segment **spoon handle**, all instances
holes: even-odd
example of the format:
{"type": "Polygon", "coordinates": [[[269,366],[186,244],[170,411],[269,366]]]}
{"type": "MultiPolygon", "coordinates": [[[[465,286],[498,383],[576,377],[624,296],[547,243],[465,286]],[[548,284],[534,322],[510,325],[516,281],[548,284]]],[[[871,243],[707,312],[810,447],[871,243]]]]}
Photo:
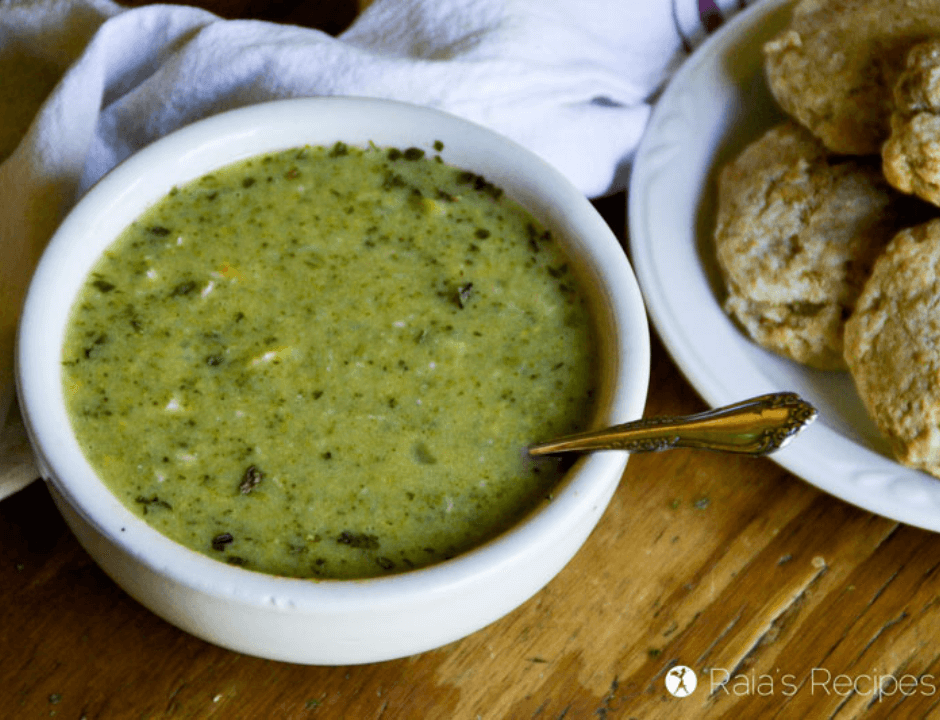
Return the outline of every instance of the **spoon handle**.
{"type": "Polygon", "coordinates": [[[649,418],[614,426],[606,429],[582,433],[530,446],[529,451],[532,455],[603,450],[624,450],[635,453],[686,447],[759,456],[765,455],[785,446],[794,436],[815,419],[817,412],[813,406],[794,393],[785,392],[765,395],[689,416],[649,418]]]}

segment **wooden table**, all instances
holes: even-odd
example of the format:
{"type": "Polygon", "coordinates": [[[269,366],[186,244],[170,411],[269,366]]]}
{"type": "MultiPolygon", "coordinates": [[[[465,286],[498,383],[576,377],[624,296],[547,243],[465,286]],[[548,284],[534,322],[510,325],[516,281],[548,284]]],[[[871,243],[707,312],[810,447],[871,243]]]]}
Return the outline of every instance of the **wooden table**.
{"type": "MultiPolygon", "coordinates": [[[[827,496],[767,460],[745,459],[691,451],[634,456],[608,510],[582,550],[548,586],[511,614],[471,636],[434,651],[380,664],[343,667],[298,666],[239,655],[193,638],[149,613],[110,581],[78,545],[54,509],[45,487],[39,482],[0,504],[0,718],[383,718],[766,718],[940,717],[940,604],[935,593],[940,537],[878,517],[827,496]],[[698,688],[688,697],[673,697],[664,685],[667,672],[676,665],[690,666],[698,675],[698,688]]],[[[355,17],[355,4],[344,0],[314,3],[213,0],[201,4],[228,17],[254,17],[306,24],[337,32],[355,17]]],[[[705,407],[655,338],[647,415],[690,413],[705,407]]],[[[624,197],[620,195],[596,203],[620,238],[624,233],[624,197]]]]}

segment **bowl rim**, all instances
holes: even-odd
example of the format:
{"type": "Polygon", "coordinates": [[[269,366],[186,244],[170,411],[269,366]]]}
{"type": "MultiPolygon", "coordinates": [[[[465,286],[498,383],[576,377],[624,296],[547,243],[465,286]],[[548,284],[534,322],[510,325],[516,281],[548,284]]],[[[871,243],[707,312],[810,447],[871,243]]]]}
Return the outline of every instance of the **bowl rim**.
{"type": "MultiPolygon", "coordinates": [[[[604,325],[599,342],[610,359],[603,361],[597,422],[620,422],[642,416],[649,380],[649,332],[642,298],[625,252],[590,202],[556,169],[516,143],[484,127],[436,109],[376,98],[316,97],[272,101],[220,113],[174,131],[128,157],[98,181],[65,217],[44,251],[28,289],[18,329],[15,372],[22,416],[44,478],[95,530],[152,570],[191,587],[252,605],[269,604],[272,594],[290,598],[292,608],[323,610],[326,605],[348,612],[359,606],[406,602],[417,593],[452,591],[500,572],[522,554],[542,546],[566,519],[595,509],[612,479],[618,483],[627,460],[623,453],[600,453],[579,458],[551,499],[503,534],[452,559],[434,565],[389,576],[349,580],[312,579],[281,577],[225,564],[174,542],[136,516],[109,492],[81,453],[65,415],[60,376],[63,306],[66,315],[92,264],[127,223],[173,187],[227,164],[274,149],[329,144],[320,125],[348,130],[353,115],[373,129],[390,122],[399,136],[404,123],[415,128],[407,138],[393,144],[376,140],[377,146],[415,144],[431,147],[435,139],[444,141],[443,160],[464,168],[467,156],[481,156],[471,170],[487,176],[530,211],[541,197],[552,206],[533,213],[542,221],[576,231],[578,252],[586,252],[604,325]],[[297,142],[288,140],[309,135],[313,139],[297,142]],[[51,342],[57,353],[47,352],[51,342]]],[[[350,144],[363,144],[384,133],[371,131],[370,137],[335,137],[350,144]]]]}

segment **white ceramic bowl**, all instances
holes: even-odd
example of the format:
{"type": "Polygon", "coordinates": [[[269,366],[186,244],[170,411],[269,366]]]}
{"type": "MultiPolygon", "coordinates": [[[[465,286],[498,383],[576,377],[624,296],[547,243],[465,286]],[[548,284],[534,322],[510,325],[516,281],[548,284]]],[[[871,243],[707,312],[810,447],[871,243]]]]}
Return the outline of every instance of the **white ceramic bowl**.
{"type": "Polygon", "coordinates": [[[312,98],[267,103],[221,114],[191,125],[148,146],[108,174],[76,205],[53,237],[37,269],[22,314],[17,347],[17,380],[21,407],[41,471],[63,516],[89,554],[130,595],[171,623],[210,642],[245,653],[278,660],[312,664],[350,664],[391,659],[437,647],[471,633],[513,610],[547,583],[576,553],[602,514],[624,471],[625,453],[601,453],[579,459],[551,500],[508,532],[471,552],[434,566],[394,576],[356,581],[316,581],[275,577],[227,565],[180,546],[148,526],[111,495],[85,459],[69,425],[60,377],[62,340],[72,302],[97,257],[135,217],[174,187],[234,161],[269,151],[305,145],[348,144],[430,148],[436,139],[444,142],[444,161],[477,173],[500,186],[566,243],[572,263],[586,280],[600,331],[601,373],[595,424],[621,422],[642,415],[649,376],[649,337],[643,302],[622,248],[590,203],[560,174],[526,150],[487,129],[437,111],[387,101],[353,98],[312,98]]]}

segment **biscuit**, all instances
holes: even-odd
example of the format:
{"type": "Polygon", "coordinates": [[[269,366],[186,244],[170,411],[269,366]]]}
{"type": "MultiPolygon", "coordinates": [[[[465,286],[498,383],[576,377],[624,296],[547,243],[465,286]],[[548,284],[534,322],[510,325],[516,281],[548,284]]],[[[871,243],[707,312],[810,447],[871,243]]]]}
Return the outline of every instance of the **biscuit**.
{"type": "Polygon", "coordinates": [[[765,70],[771,92],[785,111],[813,132],[832,152],[850,154],[877,154],[888,135],[892,90],[909,48],[933,34],[940,34],[940,4],[934,0],[802,0],[795,7],[789,27],[764,46],[765,70]]]}
{"type": "Polygon", "coordinates": [[[888,439],[897,458],[902,464],[940,476],[940,314],[937,310],[940,299],[940,219],[898,233],[877,261],[858,301],[856,310],[845,329],[845,356],[860,396],[878,427],[888,439]]]}
{"type": "Polygon", "coordinates": [[[894,90],[894,105],[891,116],[891,134],[882,148],[883,170],[888,181],[901,191],[914,194],[936,205],[940,205],[940,37],[914,46],[908,54],[905,70],[897,80],[894,90]]]}
{"type": "Polygon", "coordinates": [[[833,160],[819,141],[797,123],[788,120],[757,139],[719,173],[718,208],[715,238],[718,263],[728,292],[724,307],[759,345],[799,362],[822,369],[844,369],[842,330],[876,257],[901,225],[897,200],[904,197],[886,183],[877,164],[847,157],[833,160]]]}

